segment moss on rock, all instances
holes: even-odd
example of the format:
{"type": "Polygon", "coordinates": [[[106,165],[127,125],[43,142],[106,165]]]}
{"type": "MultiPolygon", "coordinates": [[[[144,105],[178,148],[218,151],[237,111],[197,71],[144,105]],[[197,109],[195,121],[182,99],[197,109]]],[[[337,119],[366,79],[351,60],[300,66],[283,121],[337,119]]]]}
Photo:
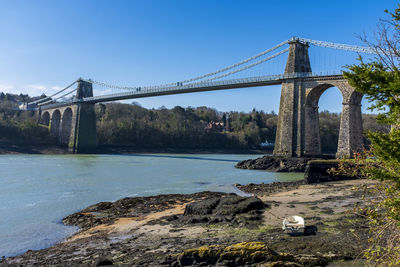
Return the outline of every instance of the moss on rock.
{"type": "Polygon", "coordinates": [[[301,266],[296,260],[293,255],[285,253],[278,253],[271,249],[264,242],[243,242],[227,246],[216,245],[208,246],[203,246],[198,248],[188,249],[181,253],[173,255],[169,257],[169,263],[175,263],[181,266],[200,265],[198,264],[205,265],[236,266],[263,263],[273,264],[270,266],[301,266]],[[277,265],[274,263],[281,263],[284,262],[284,265],[277,265]]]}

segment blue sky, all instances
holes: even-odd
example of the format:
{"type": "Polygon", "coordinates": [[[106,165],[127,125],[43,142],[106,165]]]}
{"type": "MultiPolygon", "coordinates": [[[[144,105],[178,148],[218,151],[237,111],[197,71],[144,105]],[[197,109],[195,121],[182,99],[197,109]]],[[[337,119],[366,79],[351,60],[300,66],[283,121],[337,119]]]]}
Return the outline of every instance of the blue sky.
{"type": "MultiPolygon", "coordinates": [[[[362,45],[357,36],[365,32],[371,36],[379,19],[385,17],[384,9],[394,10],[398,1],[385,0],[287,1],[182,0],[110,1],[39,0],[13,1],[0,0],[0,91],[37,95],[43,92],[48,94],[70,83],[80,77],[89,78],[114,84],[136,86],[173,82],[210,72],[253,55],[293,36],[299,36],[311,39],[362,45]]],[[[274,86],[147,98],[135,100],[145,107],[210,106],[222,111],[236,110],[248,111],[254,108],[267,111],[278,111],[279,106],[280,86],[274,86]]],[[[320,110],[340,111],[341,97],[337,89],[331,88],[321,96],[320,110]]]]}

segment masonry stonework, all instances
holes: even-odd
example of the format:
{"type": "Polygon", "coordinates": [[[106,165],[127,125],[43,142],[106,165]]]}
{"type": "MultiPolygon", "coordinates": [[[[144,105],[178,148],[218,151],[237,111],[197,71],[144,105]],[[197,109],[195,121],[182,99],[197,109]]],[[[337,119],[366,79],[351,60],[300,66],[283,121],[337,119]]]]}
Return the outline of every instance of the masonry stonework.
{"type": "Polygon", "coordinates": [[[288,59],[285,74],[288,75],[297,74],[298,78],[288,79],[282,85],[280,104],[274,155],[290,157],[317,156],[322,154],[319,128],[318,105],[319,100],[324,91],[331,87],[337,87],[340,91],[343,98],[338,146],[336,158],[351,157],[353,153],[361,150],[363,137],[362,132],[361,101],[363,95],[355,91],[341,75],[314,78],[310,76],[311,68],[307,51],[308,45],[295,41],[290,44],[288,59]]]}
{"type": "Polygon", "coordinates": [[[59,106],[55,108],[49,108],[40,111],[41,117],[40,122],[49,127],[50,134],[56,137],[61,145],[68,145],[69,151],[72,153],[91,153],[96,149],[97,145],[96,120],[95,109],[95,104],[91,103],[84,103],[79,101],[80,98],[93,96],[92,84],[82,81],[78,81],[78,85],[76,99],[79,100],[64,106],[59,106]]]}

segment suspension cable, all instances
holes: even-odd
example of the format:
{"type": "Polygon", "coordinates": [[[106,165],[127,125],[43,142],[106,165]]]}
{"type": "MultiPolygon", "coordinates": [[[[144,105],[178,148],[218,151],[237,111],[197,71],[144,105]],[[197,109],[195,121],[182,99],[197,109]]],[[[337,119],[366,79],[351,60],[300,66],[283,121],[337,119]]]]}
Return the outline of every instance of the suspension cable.
{"type": "Polygon", "coordinates": [[[52,95],[38,100],[31,102],[28,103],[28,105],[30,105],[45,101],[45,100],[50,99],[53,97],[66,90],[75,84],[78,81],[75,81],[66,87],[57,92],[52,95]]]}
{"type": "Polygon", "coordinates": [[[41,103],[38,104],[38,106],[40,106],[44,105],[48,103],[50,103],[66,96],[70,94],[71,93],[73,93],[76,89],[74,88],[73,90],[69,91],[66,93],[56,98],[48,100],[48,101],[41,103]]]}
{"type": "Polygon", "coordinates": [[[330,42],[314,40],[310,39],[295,37],[294,37],[290,40],[297,40],[305,43],[309,43],[314,45],[317,46],[342,50],[349,51],[357,52],[361,53],[376,54],[374,50],[369,47],[352,45],[342,44],[330,42]]]}
{"type": "MultiPolygon", "coordinates": [[[[207,74],[194,78],[186,80],[179,82],[181,84],[190,82],[212,76],[225,71],[244,64],[259,57],[268,53],[288,43],[288,40],[273,47],[243,61],[219,70],[212,73],[207,74]]],[[[290,49],[287,48],[271,56],[236,70],[204,81],[209,81],[217,79],[228,76],[235,73],[245,70],[265,62],[278,56],[288,51],[290,49]]],[[[113,85],[89,79],[81,79],[84,81],[92,83],[100,86],[114,89],[131,90],[135,90],[139,88],[145,89],[148,86],[136,87],[132,87],[113,85]]],[[[176,86],[176,83],[168,83],[170,84],[159,85],[156,87],[176,86]]]]}
{"type": "Polygon", "coordinates": [[[180,82],[183,83],[187,83],[198,80],[208,77],[213,76],[219,73],[224,72],[231,69],[249,62],[266,54],[279,48],[284,45],[288,43],[288,40],[285,41],[258,54],[235,64],[229,66],[216,71],[193,78],[186,80],[180,82]]]}
{"type": "MultiPolygon", "coordinates": [[[[135,87],[121,86],[109,84],[102,82],[97,81],[90,79],[80,79],[83,81],[98,85],[103,87],[115,89],[130,90],[134,90],[138,88],[139,87],[135,87]]],[[[172,84],[168,84],[168,85],[172,85],[175,83],[170,83],[172,84]]]]}
{"type": "Polygon", "coordinates": [[[274,54],[271,56],[264,59],[258,61],[249,65],[243,67],[234,71],[218,76],[205,80],[205,82],[210,81],[228,76],[235,73],[245,70],[260,64],[272,59],[290,50],[287,48],[275,54],[274,54]]]}
{"type": "MultiPolygon", "coordinates": [[[[81,79],[84,81],[104,87],[113,89],[132,90],[136,90],[156,88],[175,86],[181,86],[188,83],[210,77],[212,77],[202,81],[206,82],[222,78],[248,69],[272,59],[288,51],[289,47],[266,58],[218,76],[215,75],[230,70],[254,60],[271,52],[285,45],[292,41],[297,41],[322,47],[362,53],[377,54],[374,50],[368,47],[358,46],[321,41],[297,37],[293,37],[290,39],[285,41],[254,56],[248,58],[242,61],[210,73],[189,79],[176,83],[172,83],[154,86],[130,87],[113,85],[92,80],[81,79]]],[[[53,97],[68,89],[78,81],[75,81],[70,85],[54,94],[48,97],[28,103],[31,104],[39,103],[49,99],[51,100],[42,103],[41,105],[57,100],[71,93],[71,91],[55,99],[51,99],[53,97]]]]}

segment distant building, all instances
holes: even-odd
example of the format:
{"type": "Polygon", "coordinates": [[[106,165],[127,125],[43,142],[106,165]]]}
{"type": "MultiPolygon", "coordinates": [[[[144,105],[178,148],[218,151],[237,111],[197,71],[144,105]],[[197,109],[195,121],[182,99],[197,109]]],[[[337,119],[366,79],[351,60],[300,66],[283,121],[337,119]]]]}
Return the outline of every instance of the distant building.
{"type": "Polygon", "coordinates": [[[205,128],[206,131],[214,131],[221,132],[225,130],[225,126],[223,122],[216,122],[213,121],[209,122],[205,128]]]}
{"type": "Polygon", "coordinates": [[[258,145],[262,148],[274,148],[274,143],[272,142],[268,142],[268,140],[264,140],[266,141],[261,143],[258,145]]]}
{"type": "Polygon", "coordinates": [[[35,110],[37,108],[37,104],[33,104],[29,105],[28,104],[27,102],[22,103],[21,102],[17,103],[19,104],[19,109],[22,110],[35,110]]]}
{"type": "Polygon", "coordinates": [[[19,107],[20,110],[27,110],[28,106],[26,102],[21,104],[19,103],[20,104],[19,107]]]}

